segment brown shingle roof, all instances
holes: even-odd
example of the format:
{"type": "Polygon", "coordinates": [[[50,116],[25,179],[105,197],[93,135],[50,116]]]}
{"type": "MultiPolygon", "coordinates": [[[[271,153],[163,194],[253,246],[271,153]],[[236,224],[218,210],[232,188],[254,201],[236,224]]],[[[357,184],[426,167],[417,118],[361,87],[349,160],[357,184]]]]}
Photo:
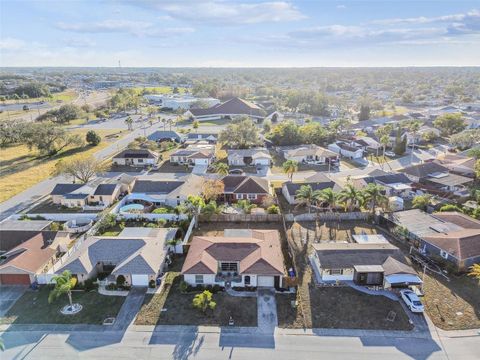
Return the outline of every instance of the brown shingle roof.
{"type": "Polygon", "coordinates": [[[193,238],[188,254],[182,269],[182,274],[213,274],[217,273],[218,265],[219,261],[239,261],[239,273],[267,275],[280,275],[284,274],[283,258],[278,230],[251,230],[246,237],[242,236],[214,237],[197,236],[193,238]]]}
{"type": "Polygon", "coordinates": [[[266,113],[262,109],[256,105],[252,103],[242,99],[235,97],[225,102],[206,109],[191,109],[190,111],[194,116],[217,115],[238,115],[242,114],[247,115],[260,117],[264,117],[266,113]]]}
{"type": "Polygon", "coordinates": [[[224,189],[225,193],[260,194],[269,194],[269,188],[268,181],[264,179],[255,177],[245,176],[231,175],[227,175],[221,180],[224,184],[224,189]]]}
{"type": "Polygon", "coordinates": [[[468,229],[480,229],[480,220],[475,219],[469,216],[459,212],[440,212],[433,215],[433,216],[441,220],[452,223],[463,228],[468,229]]]}
{"type": "Polygon", "coordinates": [[[467,229],[463,230],[451,232],[447,234],[440,233],[424,237],[424,240],[434,245],[461,260],[473,257],[480,256],[480,230],[476,229],[467,229]]]}

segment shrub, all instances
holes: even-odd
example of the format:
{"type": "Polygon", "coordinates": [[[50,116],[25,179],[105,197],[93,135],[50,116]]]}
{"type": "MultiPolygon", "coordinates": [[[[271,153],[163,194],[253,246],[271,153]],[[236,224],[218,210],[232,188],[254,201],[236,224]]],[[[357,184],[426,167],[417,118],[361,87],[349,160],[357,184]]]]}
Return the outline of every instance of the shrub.
{"type": "Polygon", "coordinates": [[[152,211],[153,214],[167,214],[171,212],[168,208],[162,207],[158,208],[157,208],[152,211]]]}
{"type": "Polygon", "coordinates": [[[220,285],[216,284],[215,284],[212,289],[212,291],[214,294],[219,292],[222,291],[223,291],[223,289],[220,285]]]}
{"type": "Polygon", "coordinates": [[[95,288],[94,279],[88,279],[84,281],[84,290],[87,292],[91,291],[95,288]]]}
{"type": "Polygon", "coordinates": [[[272,205],[267,208],[267,213],[270,214],[279,214],[280,212],[280,210],[278,206],[276,205],[272,205]]]}
{"type": "Polygon", "coordinates": [[[124,276],[123,275],[119,275],[118,277],[117,275],[116,283],[118,287],[122,287],[125,283],[126,280],[124,276]]]}
{"type": "Polygon", "coordinates": [[[96,146],[101,142],[101,138],[95,131],[91,130],[87,132],[86,137],[86,141],[89,145],[96,146]]]}
{"type": "Polygon", "coordinates": [[[150,288],[154,288],[156,287],[156,283],[155,280],[150,280],[149,282],[149,286],[150,288]]]}
{"type": "Polygon", "coordinates": [[[182,293],[187,293],[189,291],[189,287],[188,283],[184,282],[186,281],[181,281],[183,282],[180,282],[179,287],[179,291],[182,293]]]}
{"type": "Polygon", "coordinates": [[[455,211],[463,213],[464,212],[463,209],[456,205],[450,204],[448,204],[443,206],[438,210],[441,212],[451,212],[455,211]]]}
{"type": "Polygon", "coordinates": [[[107,284],[105,287],[106,290],[108,290],[112,291],[117,290],[117,285],[113,283],[109,283],[111,284],[107,284]]]}

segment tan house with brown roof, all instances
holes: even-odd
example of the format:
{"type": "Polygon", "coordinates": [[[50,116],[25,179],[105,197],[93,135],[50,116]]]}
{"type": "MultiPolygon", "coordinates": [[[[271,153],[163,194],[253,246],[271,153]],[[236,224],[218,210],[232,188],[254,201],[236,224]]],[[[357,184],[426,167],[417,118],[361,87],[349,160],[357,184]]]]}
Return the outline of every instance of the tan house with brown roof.
{"type": "Polygon", "coordinates": [[[284,262],[278,230],[229,229],[225,229],[224,236],[194,236],[182,270],[184,281],[191,285],[218,285],[228,287],[270,287],[281,288],[285,271],[284,262]]]}

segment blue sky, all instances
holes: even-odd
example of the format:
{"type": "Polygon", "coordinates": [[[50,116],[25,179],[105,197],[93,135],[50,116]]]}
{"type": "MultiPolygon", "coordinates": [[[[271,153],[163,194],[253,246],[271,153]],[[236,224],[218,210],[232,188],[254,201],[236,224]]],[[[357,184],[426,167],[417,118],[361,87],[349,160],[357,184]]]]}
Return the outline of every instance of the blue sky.
{"type": "Polygon", "coordinates": [[[480,1],[403,1],[330,1],[312,0],[308,1],[190,0],[70,0],[56,1],[0,0],[0,66],[117,66],[119,60],[124,67],[159,66],[247,67],[364,66],[455,66],[480,65],[480,1]]]}

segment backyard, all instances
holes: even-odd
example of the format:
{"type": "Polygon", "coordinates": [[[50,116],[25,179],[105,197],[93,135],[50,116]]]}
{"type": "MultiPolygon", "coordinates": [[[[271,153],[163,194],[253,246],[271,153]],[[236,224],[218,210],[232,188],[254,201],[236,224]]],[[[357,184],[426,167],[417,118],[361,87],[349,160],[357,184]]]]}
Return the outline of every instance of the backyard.
{"type": "Polygon", "coordinates": [[[78,314],[66,316],[60,313],[59,309],[68,303],[67,296],[63,295],[51,303],[48,303],[48,297],[51,287],[44,286],[39,291],[27,290],[23,296],[18,300],[8,312],[5,317],[1,319],[1,323],[26,324],[100,324],[108,317],[116,317],[126,297],[116,296],[104,296],[99,294],[95,291],[86,292],[82,291],[74,291],[72,294],[73,301],[81,304],[84,308],[78,314]]]}
{"type": "Polygon", "coordinates": [[[48,200],[43,201],[32,208],[27,212],[30,214],[63,213],[96,213],[100,211],[94,211],[84,210],[80,207],[76,207],[70,208],[65,206],[54,204],[50,199],[46,199],[48,200]]]}
{"type": "MultiPolygon", "coordinates": [[[[90,156],[109,145],[111,140],[106,139],[107,136],[119,131],[110,130],[108,131],[97,131],[104,139],[99,145],[95,146],[67,147],[66,149],[51,157],[41,157],[34,151],[29,151],[28,147],[24,145],[13,146],[3,149],[0,154],[0,203],[40,182],[50,177],[57,161],[68,158],[70,160],[80,157],[85,157],[90,156]]],[[[77,133],[84,137],[87,131],[72,131],[72,133],[77,133]]]]}

